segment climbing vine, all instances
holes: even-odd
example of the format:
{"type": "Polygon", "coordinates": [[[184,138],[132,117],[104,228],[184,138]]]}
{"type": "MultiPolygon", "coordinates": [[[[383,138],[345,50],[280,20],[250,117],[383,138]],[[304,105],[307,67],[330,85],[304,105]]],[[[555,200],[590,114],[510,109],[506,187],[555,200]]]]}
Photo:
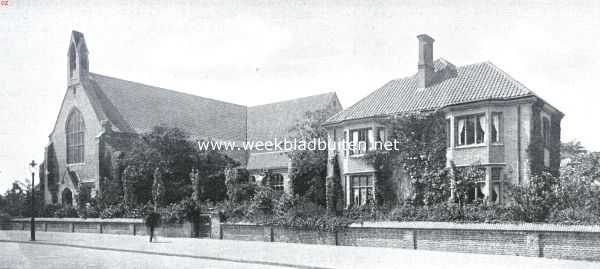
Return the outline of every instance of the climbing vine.
{"type": "Polygon", "coordinates": [[[406,184],[410,184],[411,193],[410,197],[404,197],[410,202],[416,204],[431,204],[446,200],[449,196],[449,174],[446,168],[446,123],[444,115],[440,110],[426,113],[410,113],[391,116],[380,120],[380,124],[386,127],[388,141],[397,141],[397,147],[390,151],[379,149],[366,155],[366,159],[375,169],[376,181],[375,188],[377,204],[381,205],[400,202],[396,189],[403,175],[407,180],[406,184]]]}

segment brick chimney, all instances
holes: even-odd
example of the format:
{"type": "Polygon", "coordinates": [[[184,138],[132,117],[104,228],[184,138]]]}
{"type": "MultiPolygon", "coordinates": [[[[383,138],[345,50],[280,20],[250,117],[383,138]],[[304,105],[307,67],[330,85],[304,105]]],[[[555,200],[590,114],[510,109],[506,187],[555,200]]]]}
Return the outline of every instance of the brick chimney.
{"type": "Polygon", "coordinates": [[[425,34],[421,34],[416,37],[419,39],[419,57],[417,79],[417,84],[418,88],[425,88],[431,85],[432,80],[434,75],[433,56],[433,45],[434,39],[429,36],[425,34]]]}

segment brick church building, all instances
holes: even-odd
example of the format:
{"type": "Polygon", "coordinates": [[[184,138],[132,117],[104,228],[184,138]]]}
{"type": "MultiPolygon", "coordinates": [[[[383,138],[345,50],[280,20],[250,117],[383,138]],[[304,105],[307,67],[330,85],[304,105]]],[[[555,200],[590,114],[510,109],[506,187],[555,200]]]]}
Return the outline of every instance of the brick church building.
{"type": "MultiPolygon", "coordinates": [[[[238,146],[245,141],[271,140],[286,137],[297,122],[303,119],[307,112],[325,110],[334,114],[342,109],[337,96],[333,92],[286,101],[256,106],[247,106],[229,103],[142,84],[90,72],[87,46],[82,33],[73,30],[68,48],[67,87],[54,127],[49,136],[49,142],[45,150],[45,161],[40,167],[40,178],[44,191],[45,203],[75,204],[74,198],[81,188],[89,188],[93,196],[100,190],[102,178],[110,178],[115,160],[131,147],[133,139],[157,126],[177,127],[187,132],[195,139],[209,139],[221,141],[235,141],[238,146]]],[[[245,167],[256,180],[260,181],[265,170],[274,173],[273,187],[288,190],[290,186],[288,174],[289,160],[285,152],[248,152],[238,150],[226,153],[245,167]]]]}

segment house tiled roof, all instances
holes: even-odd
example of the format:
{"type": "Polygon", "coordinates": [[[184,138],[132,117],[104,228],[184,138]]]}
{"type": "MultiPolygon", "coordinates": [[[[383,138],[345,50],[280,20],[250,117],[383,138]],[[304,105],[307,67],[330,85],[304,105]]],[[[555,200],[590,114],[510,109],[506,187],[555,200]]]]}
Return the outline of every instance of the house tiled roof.
{"type": "Polygon", "coordinates": [[[275,138],[282,138],[290,135],[290,129],[300,120],[305,117],[306,112],[311,111],[316,111],[326,109],[331,106],[337,106],[337,95],[333,92],[323,94],[263,105],[248,107],[248,128],[247,139],[250,141],[259,141],[272,140],[275,138]]]}
{"type": "Polygon", "coordinates": [[[286,152],[261,152],[259,153],[251,153],[249,156],[247,167],[248,170],[267,169],[283,168],[287,168],[290,160],[286,152]]]}
{"type": "Polygon", "coordinates": [[[106,76],[90,73],[90,78],[88,88],[91,88],[95,96],[92,103],[99,103],[106,117],[122,132],[130,132],[141,133],[149,131],[155,126],[161,125],[180,128],[196,138],[214,138],[222,140],[244,141],[246,137],[246,107],[244,106],[201,97],[106,76]]]}
{"type": "Polygon", "coordinates": [[[442,73],[442,76],[428,87],[419,89],[416,82],[416,75],[400,79],[393,80],[387,83],[380,88],[352,106],[336,114],[327,120],[325,124],[332,124],[348,120],[359,119],[407,112],[426,111],[453,105],[488,100],[505,100],[529,96],[534,96],[533,92],[498,68],[490,62],[477,63],[456,68],[450,63],[443,59],[435,60],[434,66],[436,73],[442,73]]]}

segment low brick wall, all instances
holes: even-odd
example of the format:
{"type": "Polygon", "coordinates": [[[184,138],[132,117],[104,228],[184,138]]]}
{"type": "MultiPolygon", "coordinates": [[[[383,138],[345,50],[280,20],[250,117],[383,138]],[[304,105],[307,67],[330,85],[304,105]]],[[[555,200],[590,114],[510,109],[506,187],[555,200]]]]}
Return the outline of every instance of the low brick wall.
{"type": "MultiPolygon", "coordinates": [[[[195,226],[191,223],[175,224],[165,224],[155,230],[157,235],[167,237],[208,237],[216,239],[337,245],[346,246],[385,247],[488,254],[509,255],[600,261],[600,226],[570,226],[539,224],[466,224],[419,222],[383,222],[356,224],[337,232],[328,232],[246,224],[237,224],[221,223],[214,215],[208,223],[195,226]]],[[[36,220],[36,231],[100,233],[138,235],[147,235],[147,229],[141,219],[67,219],[41,218],[36,220]]],[[[29,230],[29,219],[13,219],[0,226],[4,229],[21,230],[29,230]]]]}
{"type": "MultiPolygon", "coordinates": [[[[36,218],[36,231],[61,232],[90,233],[124,234],[131,235],[148,235],[147,228],[141,219],[89,219],[67,218],[36,218]]],[[[208,237],[210,234],[210,224],[194,224],[188,222],[180,224],[164,224],[155,229],[155,234],[159,236],[168,237],[208,237]]],[[[30,219],[10,219],[7,224],[3,225],[3,229],[12,230],[30,230],[30,219]]]]}
{"type": "Polygon", "coordinates": [[[271,229],[268,227],[254,225],[235,224],[221,224],[221,230],[222,234],[219,238],[230,240],[253,241],[271,241],[270,237],[265,236],[265,228],[271,229]]]}
{"type": "Polygon", "coordinates": [[[354,225],[338,232],[327,232],[245,224],[234,224],[220,223],[220,234],[213,237],[234,240],[241,240],[314,244],[323,244],[347,246],[387,247],[487,254],[540,257],[600,261],[600,226],[576,226],[542,225],[529,224],[525,225],[495,224],[466,224],[414,222],[415,223],[365,223],[361,225],[354,225]]]}

